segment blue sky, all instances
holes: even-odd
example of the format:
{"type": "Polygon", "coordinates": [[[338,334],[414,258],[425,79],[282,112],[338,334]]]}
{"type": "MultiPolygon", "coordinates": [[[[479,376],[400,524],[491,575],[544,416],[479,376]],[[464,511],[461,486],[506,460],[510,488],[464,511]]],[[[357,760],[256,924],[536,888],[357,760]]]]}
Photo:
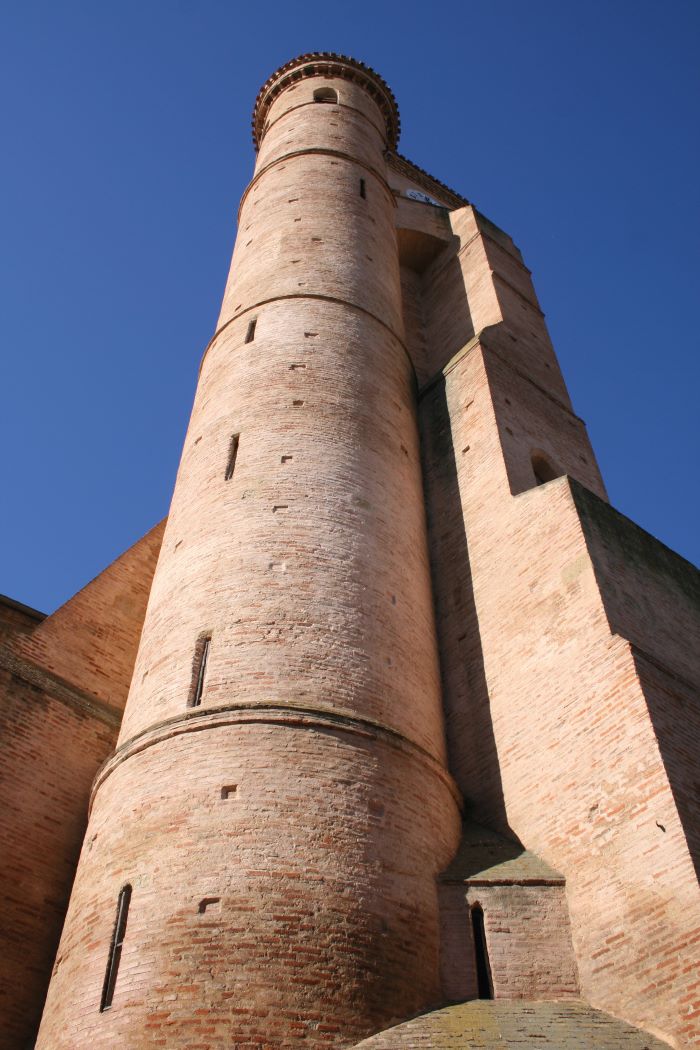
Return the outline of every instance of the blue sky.
{"type": "Polygon", "coordinates": [[[0,12],[0,136],[0,330],[2,334],[4,508],[0,548],[0,592],[51,612],[167,512],[202,350],[213,332],[234,239],[236,208],[254,166],[249,117],[258,87],[277,66],[305,50],[336,50],[370,63],[394,88],[402,114],[401,152],[462,193],[514,238],[531,269],[577,412],[587,421],[613,504],[682,555],[698,562],[698,279],[700,275],[699,135],[700,121],[700,3],[635,0],[485,0],[442,3],[327,2],[245,4],[217,0],[5,3],[0,12]]]}

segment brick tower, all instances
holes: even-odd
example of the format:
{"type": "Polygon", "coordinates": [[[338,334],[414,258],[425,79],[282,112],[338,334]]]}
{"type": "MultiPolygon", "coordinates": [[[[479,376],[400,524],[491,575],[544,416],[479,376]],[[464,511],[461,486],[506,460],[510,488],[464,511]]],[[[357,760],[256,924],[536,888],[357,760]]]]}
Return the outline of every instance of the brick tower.
{"type": "Polygon", "coordinates": [[[303,62],[281,71],[265,85],[256,109],[257,166],[241,205],[237,242],[216,335],[206,351],[116,754],[100,773],[40,1046],[128,1046],[129,1033],[155,1024],[168,1003],[167,1047],[191,1047],[201,1026],[226,1045],[289,1045],[307,1035],[322,1043],[365,1034],[440,1000],[436,877],[454,853],[459,839],[458,792],[447,772],[412,365],[404,343],[393,195],[386,181],[384,153],[395,141],[398,120],[394,100],[381,78],[352,62],[335,61],[320,76],[305,77],[303,62]],[[120,892],[128,884],[132,890],[116,995],[128,994],[129,1010],[94,1011],[105,981],[105,958],[96,942],[110,939],[120,892]],[[343,105],[313,103],[319,90],[343,105]]]}
{"type": "Polygon", "coordinates": [[[697,580],[689,566],[610,508],[584,425],[574,414],[528,273],[512,240],[458,195],[395,152],[400,119],[385,81],[359,61],[319,52],[282,66],[262,87],[254,111],[255,174],[242,199],[232,266],[215,335],[206,350],[116,749],[94,778],[89,821],[38,1039],[40,1050],[125,1047],[348,1047],[373,1034],[372,1046],[453,1046],[439,1034],[374,1033],[445,1004],[477,1000],[483,1005],[429,1013],[430,1024],[494,1048],[538,1011],[540,1030],[589,1034],[603,1047],[660,1047],[641,1027],[681,1048],[699,1038],[692,1012],[692,924],[699,919],[693,871],[691,740],[698,715],[690,694],[699,672],[680,636],[696,616],[697,580]]]}

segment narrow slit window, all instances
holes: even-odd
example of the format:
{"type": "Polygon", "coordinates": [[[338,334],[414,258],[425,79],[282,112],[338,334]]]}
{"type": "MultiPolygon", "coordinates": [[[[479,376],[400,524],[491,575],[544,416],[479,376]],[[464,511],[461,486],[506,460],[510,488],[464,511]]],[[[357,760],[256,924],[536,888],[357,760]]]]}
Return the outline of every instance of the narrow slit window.
{"type": "Polygon", "coordinates": [[[239,445],[240,434],[232,434],[229,447],[229,451],[225,474],[225,480],[228,481],[233,477],[239,445]]]}
{"type": "Polygon", "coordinates": [[[471,916],[477,979],[478,999],[494,999],[490,965],[486,940],[483,908],[479,905],[475,905],[471,910],[471,916]]]}
{"type": "Polygon", "coordinates": [[[128,913],[132,890],[131,886],[127,884],[120,891],[117,907],[116,919],[111,941],[100,1006],[100,1013],[111,1008],[120,963],[127,922],[128,913]]]}
{"type": "Polygon", "coordinates": [[[360,194],[361,198],[366,199],[366,182],[364,178],[360,178],[360,194]]]}
{"type": "Polygon", "coordinates": [[[253,341],[255,336],[255,331],[257,322],[257,318],[253,318],[249,323],[248,326],[245,339],[245,343],[247,344],[253,341]]]}
{"type": "Polygon", "coordinates": [[[206,675],[207,663],[211,640],[210,635],[199,640],[196,647],[193,671],[193,687],[191,700],[189,706],[193,707],[200,706],[202,699],[206,675]]]}

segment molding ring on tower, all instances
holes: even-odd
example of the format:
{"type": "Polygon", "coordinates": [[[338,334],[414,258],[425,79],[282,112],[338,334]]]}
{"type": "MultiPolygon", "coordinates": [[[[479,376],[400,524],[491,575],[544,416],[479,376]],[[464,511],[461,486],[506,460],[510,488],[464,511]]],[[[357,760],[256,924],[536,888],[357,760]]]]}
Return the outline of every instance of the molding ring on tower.
{"type": "Polygon", "coordinates": [[[89,805],[90,811],[98,789],[116,768],[130,758],[161,742],[186,733],[220,728],[234,724],[267,724],[292,725],[298,728],[331,729],[368,739],[379,740],[412,756],[426,766],[444,782],[460,809],[465,805],[460,789],[449,772],[434,755],[421,745],[388,726],[341,710],[287,703],[261,702],[249,702],[222,705],[208,709],[196,709],[162,721],[151,726],[125,741],[102,766],[96,776],[92,786],[89,805]]]}
{"type": "Polygon", "coordinates": [[[328,302],[356,310],[368,317],[388,332],[390,336],[394,338],[403,351],[407,359],[418,392],[416,369],[405,342],[388,324],[376,315],[361,305],[345,299],[333,296],[310,292],[303,293],[291,293],[275,296],[269,299],[259,300],[240,308],[237,312],[215,331],[204,350],[200,361],[198,375],[201,373],[207,355],[220,335],[230,326],[246,314],[259,309],[271,303],[290,300],[314,300],[328,302]]]}

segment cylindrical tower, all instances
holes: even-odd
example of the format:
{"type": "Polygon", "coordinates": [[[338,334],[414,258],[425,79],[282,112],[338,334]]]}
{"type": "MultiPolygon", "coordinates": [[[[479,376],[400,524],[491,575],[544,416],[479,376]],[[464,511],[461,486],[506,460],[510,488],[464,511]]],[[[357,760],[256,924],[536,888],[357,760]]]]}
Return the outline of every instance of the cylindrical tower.
{"type": "Polygon", "coordinates": [[[396,142],[399,114],[383,80],[361,63],[338,56],[313,53],[285,65],[262,87],[253,117],[258,163],[240,208],[239,230],[219,325],[204,360],[117,751],[96,780],[91,817],[39,1039],[40,1048],[294,1046],[346,1044],[439,1001],[436,877],[456,848],[459,823],[456,791],[447,775],[419,457],[413,371],[403,340],[393,197],[385,180],[384,150],[396,142]]]}

